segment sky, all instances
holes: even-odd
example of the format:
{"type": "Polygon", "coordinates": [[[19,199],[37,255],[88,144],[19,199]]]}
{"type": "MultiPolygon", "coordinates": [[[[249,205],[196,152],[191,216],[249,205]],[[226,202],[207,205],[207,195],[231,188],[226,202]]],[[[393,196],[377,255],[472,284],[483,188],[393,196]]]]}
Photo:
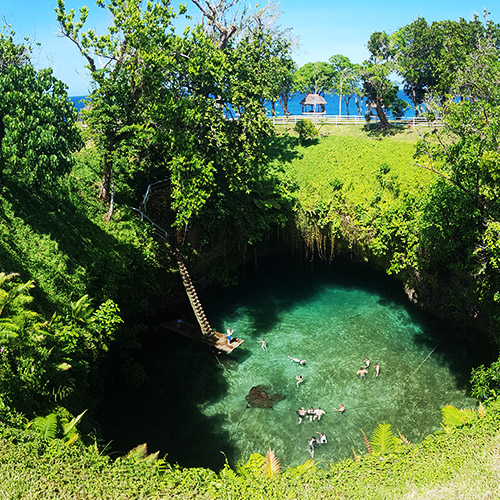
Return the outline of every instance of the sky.
{"type": "MultiPolygon", "coordinates": [[[[475,14],[482,16],[485,6],[491,14],[489,18],[500,24],[500,3],[496,0],[488,0],[490,4],[474,0],[421,0],[417,2],[410,2],[375,0],[280,0],[281,15],[277,24],[282,28],[291,28],[294,36],[298,37],[299,45],[293,56],[299,67],[307,62],[326,61],[334,54],[343,54],[355,63],[360,63],[368,57],[366,44],[371,34],[376,31],[385,31],[389,34],[420,16],[429,22],[447,19],[456,20],[461,17],[468,20],[475,14]]],[[[85,69],[85,61],[71,41],[58,35],[58,26],[55,13],[56,0],[0,0],[0,14],[5,22],[16,32],[16,38],[20,43],[25,36],[42,45],[34,51],[33,62],[37,68],[52,67],[55,75],[69,86],[68,95],[73,96],[87,95],[89,87],[88,75],[85,69]]],[[[95,0],[66,0],[67,9],[73,8],[77,10],[83,5],[87,5],[91,11],[86,25],[100,34],[104,34],[109,19],[105,10],[96,7],[95,0]]],[[[190,0],[186,0],[189,12],[195,16],[198,12],[190,0]]],[[[174,1],[171,5],[175,6],[181,2],[174,1]]]]}

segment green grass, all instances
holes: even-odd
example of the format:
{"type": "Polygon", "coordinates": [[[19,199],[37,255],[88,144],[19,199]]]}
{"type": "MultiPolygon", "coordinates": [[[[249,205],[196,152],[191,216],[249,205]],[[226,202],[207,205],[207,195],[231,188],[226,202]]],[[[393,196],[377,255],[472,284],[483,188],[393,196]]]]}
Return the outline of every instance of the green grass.
{"type": "Polygon", "coordinates": [[[379,177],[382,165],[386,165],[390,168],[385,175],[393,184],[397,182],[400,190],[408,190],[416,192],[432,181],[432,174],[414,165],[415,133],[389,136],[381,140],[380,136],[372,136],[362,129],[353,127],[339,127],[335,135],[329,135],[319,140],[317,144],[299,148],[299,156],[291,162],[288,170],[300,186],[298,195],[302,207],[307,210],[315,206],[318,200],[327,200],[332,197],[332,189],[339,180],[342,185],[342,193],[347,202],[355,206],[368,203],[381,188],[379,177]]]}

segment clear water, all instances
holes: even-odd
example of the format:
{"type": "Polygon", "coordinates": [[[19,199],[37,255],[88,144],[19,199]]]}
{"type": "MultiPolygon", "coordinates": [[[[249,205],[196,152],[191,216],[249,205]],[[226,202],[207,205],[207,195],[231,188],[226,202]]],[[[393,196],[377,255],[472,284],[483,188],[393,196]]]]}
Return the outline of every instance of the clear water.
{"type": "Polygon", "coordinates": [[[440,408],[448,403],[463,408],[475,407],[476,402],[468,396],[470,369],[495,354],[483,345],[454,337],[443,325],[431,324],[409,305],[398,283],[363,267],[341,264],[328,268],[310,264],[300,269],[275,264],[259,270],[241,286],[202,299],[212,326],[223,332],[229,325],[246,342],[231,355],[216,355],[207,348],[190,340],[163,333],[148,336],[140,361],[148,372],[149,380],[138,388],[110,387],[101,420],[105,437],[113,440],[111,448],[123,452],[142,442],[148,441],[150,451],[160,450],[171,461],[186,466],[204,466],[218,469],[227,457],[231,464],[247,460],[252,452],[265,453],[271,446],[283,466],[297,465],[310,458],[307,441],[318,432],[326,434],[329,443],[317,448],[314,459],[326,462],[340,460],[364,449],[361,427],[369,436],[379,422],[385,422],[415,442],[440,428],[440,408]],[[245,397],[253,386],[263,385],[285,397],[272,409],[247,407],[245,397]],[[298,421],[296,411],[301,407],[322,407],[326,412],[320,422],[298,421]],[[355,375],[367,356],[371,362],[368,375],[363,381],[355,375]],[[290,361],[288,355],[306,360],[306,367],[290,361]],[[344,415],[334,411],[341,403],[347,407],[344,415]],[[295,376],[302,374],[305,381],[297,388],[295,376]],[[374,363],[380,363],[380,376],[375,378],[374,363]],[[258,340],[264,338],[269,350],[263,351],[258,340]]]}

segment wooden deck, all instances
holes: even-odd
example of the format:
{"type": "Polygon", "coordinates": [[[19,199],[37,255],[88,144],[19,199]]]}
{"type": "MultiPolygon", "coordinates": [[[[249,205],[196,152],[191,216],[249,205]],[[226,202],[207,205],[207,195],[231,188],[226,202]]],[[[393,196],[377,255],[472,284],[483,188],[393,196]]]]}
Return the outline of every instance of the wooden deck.
{"type": "Polygon", "coordinates": [[[174,320],[161,324],[158,328],[161,330],[166,330],[170,332],[177,333],[209,345],[221,352],[231,353],[236,348],[242,344],[245,341],[234,337],[229,344],[226,334],[214,331],[210,335],[203,334],[199,326],[193,324],[185,321],[179,322],[174,320]]]}

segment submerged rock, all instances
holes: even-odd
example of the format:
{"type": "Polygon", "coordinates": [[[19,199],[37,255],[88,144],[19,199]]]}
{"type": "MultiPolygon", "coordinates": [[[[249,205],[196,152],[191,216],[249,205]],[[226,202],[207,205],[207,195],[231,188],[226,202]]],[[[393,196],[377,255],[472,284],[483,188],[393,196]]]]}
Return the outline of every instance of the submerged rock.
{"type": "Polygon", "coordinates": [[[262,385],[258,385],[251,388],[249,392],[245,398],[247,402],[250,406],[262,408],[272,408],[275,404],[284,399],[283,395],[276,393],[271,395],[268,391],[268,387],[262,385]]]}

